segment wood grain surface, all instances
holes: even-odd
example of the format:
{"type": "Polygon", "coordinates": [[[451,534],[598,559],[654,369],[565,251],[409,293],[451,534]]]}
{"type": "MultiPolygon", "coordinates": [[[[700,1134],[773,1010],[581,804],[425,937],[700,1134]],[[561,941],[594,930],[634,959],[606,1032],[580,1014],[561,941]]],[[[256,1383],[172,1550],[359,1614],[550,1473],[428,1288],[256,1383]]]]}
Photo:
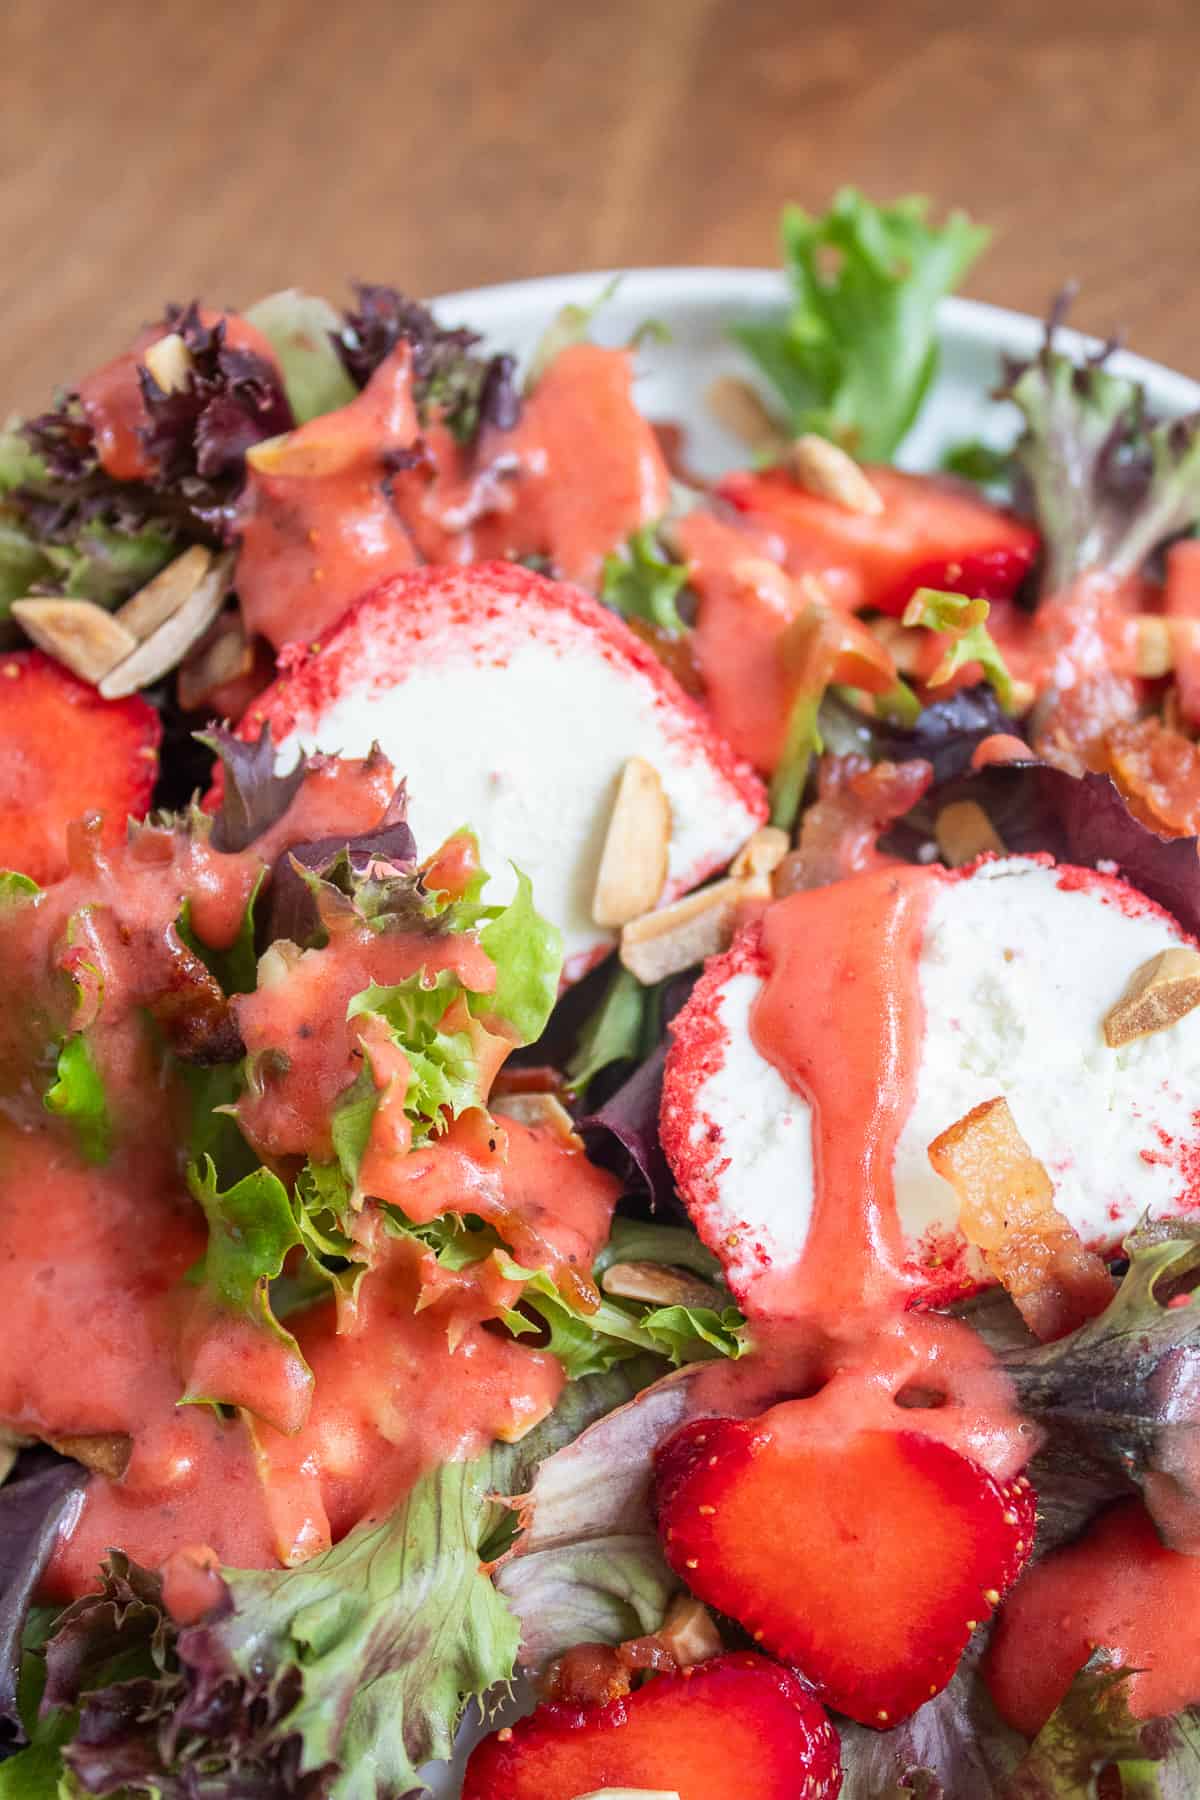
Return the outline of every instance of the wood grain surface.
{"type": "Polygon", "coordinates": [[[619,264],[773,262],[777,209],[789,197],[815,208],[843,181],[881,198],[914,189],[968,208],[996,230],[968,291],[1037,312],[1067,276],[1083,282],[1078,321],[1099,330],[1123,326],[1137,349],[1200,375],[1194,290],[1200,270],[1200,167],[1195,126],[1200,98],[1200,0],[503,0],[76,0],[6,0],[1,9],[0,406],[30,407],[124,341],[167,298],[242,302],[285,283],[338,294],[347,276],[392,280],[422,294],[525,274],[619,264]]]}

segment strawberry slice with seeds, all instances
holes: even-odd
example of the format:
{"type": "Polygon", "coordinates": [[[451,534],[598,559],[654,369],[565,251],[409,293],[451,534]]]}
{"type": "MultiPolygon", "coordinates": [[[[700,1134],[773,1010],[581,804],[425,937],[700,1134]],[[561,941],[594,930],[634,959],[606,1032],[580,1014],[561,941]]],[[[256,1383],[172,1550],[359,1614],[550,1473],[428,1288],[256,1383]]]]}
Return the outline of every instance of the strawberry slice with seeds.
{"type": "Polygon", "coordinates": [[[0,659],[0,868],[16,869],[42,884],[57,879],[67,871],[67,825],[89,813],[102,813],[101,841],[116,844],[124,835],[128,816],[143,816],[149,805],[157,773],[161,723],[155,709],[139,696],[111,702],[41,651],[14,651],[0,659]]]}
{"type": "Polygon", "coordinates": [[[467,1765],[461,1800],[571,1800],[606,1789],[659,1790],[679,1795],[679,1800],[728,1800],[740,1794],[759,1800],[835,1800],[841,1785],[839,1739],[818,1702],[796,1676],[755,1653],[740,1652],[715,1658],[684,1673],[658,1676],[632,1694],[595,1708],[546,1703],[509,1729],[490,1735],[475,1749],[467,1765]]]}
{"type": "Polygon", "coordinates": [[[916,475],[874,465],[866,471],[883,501],[883,511],[863,514],[804,490],[784,469],[729,474],[717,488],[752,524],[782,538],[789,572],[821,576],[833,598],[850,610],[869,606],[899,617],[911,595],[924,585],[990,599],[1010,598],[1031,568],[1038,546],[1038,535],[1029,525],[952,481],[940,477],[916,475]]]}
{"type": "Polygon", "coordinates": [[[757,1420],[695,1420],[666,1442],[656,1458],[656,1499],[660,1534],[668,1561],[698,1597],[736,1619],[759,1643],[797,1668],[830,1706],[867,1726],[886,1728],[907,1717],[948,1683],[975,1626],[991,1614],[1028,1559],[1035,1531],[1034,1492],[1023,1476],[1005,1486],[949,1445],[914,1431],[862,1430],[849,1434],[813,1428],[803,1402],[787,1402],[757,1420]]]}

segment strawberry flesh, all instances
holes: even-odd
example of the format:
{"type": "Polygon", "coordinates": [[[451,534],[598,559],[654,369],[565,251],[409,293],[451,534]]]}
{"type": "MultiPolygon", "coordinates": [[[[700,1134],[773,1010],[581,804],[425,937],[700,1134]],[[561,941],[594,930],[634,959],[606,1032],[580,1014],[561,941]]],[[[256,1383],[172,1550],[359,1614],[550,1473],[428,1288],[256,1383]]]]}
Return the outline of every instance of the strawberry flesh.
{"type": "Polygon", "coordinates": [[[51,658],[31,649],[0,657],[0,868],[17,869],[42,885],[61,877],[67,870],[67,825],[89,813],[102,813],[101,841],[112,845],[123,839],[128,816],[143,816],[149,805],[157,773],[161,723],[155,709],[139,696],[110,702],[51,658]]]}
{"type": "Polygon", "coordinates": [[[656,1676],[631,1695],[594,1708],[545,1703],[504,1733],[494,1733],[479,1744],[468,1761],[461,1800],[570,1800],[608,1787],[676,1792],[681,1800],[731,1800],[731,1796],[754,1796],[754,1800],[835,1800],[841,1785],[839,1742],[822,1708],[796,1676],[751,1652],[719,1656],[684,1673],[656,1676]]]}
{"type": "Polygon", "coordinates": [[[850,610],[871,607],[899,617],[908,599],[923,585],[990,599],[1010,598],[1031,568],[1039,545],[1036,532],[1024,522],[944,478],[913,475],[885,466],[867,470],[885,505],[879,514],[859,513],[805,491],[783,470],[732,473],[719,484],[718,491],[755,525],[782,538],[785,563],[791,573],[820,576],[834,601],[850,610]]]}
{"type": "Polygon", "coordinates": [[[756,1420],[699,1420],[687,1425],[662,1447],[656,1461],[656,1500],[660,1534],[668,1562],[698,1597],[735,1619],[767,1649],[798,1669],[830,1706],[865,1725],[883,1729],[907,1717],[949,1682],[973,1629],[990,1615],[1029,1557],[1035,1529],[1034,1492],[1023,1477],[1004,1485],[952,1447],[916,1431],[863,1430],[848,1435],[815,1430],[809,1401],[787,1402],[756,1420]]]}

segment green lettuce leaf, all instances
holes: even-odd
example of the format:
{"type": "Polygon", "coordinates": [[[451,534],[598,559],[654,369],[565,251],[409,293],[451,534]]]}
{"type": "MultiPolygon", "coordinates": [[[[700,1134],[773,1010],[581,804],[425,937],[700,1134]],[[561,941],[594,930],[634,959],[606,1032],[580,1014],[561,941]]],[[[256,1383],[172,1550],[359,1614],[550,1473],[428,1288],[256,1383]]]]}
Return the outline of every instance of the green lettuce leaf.
{"type": "Polygon", "coordinates": [[[889,460],[915,420],[937,367],[936,315],[939,302],[955,288],[986,244],[988,234],[956,212],[939,228],[927,222],[928,201],[911,195],[890,206],[877,207],[848,187],[837,194],[828,213],[817,218],[794,206],[785,209],[781,226],[784,261],[792,290],[791,307],[780,322],[742,324],[733,334],[776,389],[792,433],[819,432],[867,460],[889,460]]]}
{"type": "Polygon", "coordinates": [[[342,328],[342,317],[327,300],[287,288],[267,296],[250,307],[244,317],[270,341],[282,370],[285,391],[298,425],[344,406],[356,398],[358,391],[335,348],[332,336],[342,328]]]}
{"type": "Polygon", "coordinates": [[[481,1015],[494,1014],[504,1019],[516,1032],[521,1044],[533,1043],[542,1034],[557,998],[563,959],[562,933],[534,908],[531,881],[525,873],[512,864],[517,881],[517,891],[507,906],[487,909],[488,922],[479,933],[480,944],[497,968],[496,989],[490,994],[470,997],[471,1011],[481,1015]]]}
{"type": "Polygon", "coordinates": [[[567,1077],[576,1094],[582,1096],[595,1076],[615,1063],[636,1058],[642,1045],[649,992],[630,972],[618,963],[598,1005],[585,1022],[579,1033],[575,1049],[566,1066],[567,1077]]]}
{"type": "Polygon", "coordinates": [[[1146,1755],[1152,1732],[1130,1714],[1124,1695],[1130,1672],[1114,1664],[1108,1652],[1098,1649],[1077,1676],[1069,1692],[1033,1742],[1012,1775],[1005,1800],[1096,1800],[1100,1772],[1114,1763],[1121,1772],[1121,1800],[1158,1800],[1163,1792],[1158,1780],[1157,1756],[1146,1755]]]}
{"type": "Polygon", "coordinates": [[[607,555],[603,567],[601,599],[625,618],[643,620],[672,635],[680,635],[687,629],[678,611],[677,598],[687,579],[687,565],[675,564],[661,552],[655,525],[645,525],[633,532],[622,550],[607,555]]]}
{"type": "Polygon", "coordinates": [[[227,995],[250,993],[257,987],[256,908],[268,874],[265,868],[255,881],[234,941],[226,949],[216,950],[200,941],[195,935],[191,922],[191,902],[186,899],[176,924],[176,930],[182,942],[199,957],[227,995]]]}
{"type": "Polygon", "coordinates": [[[69,1124],[80,1155],[90,1164],[103,1165],[108,1161],[112,1151],[113,1127],[102,1078],[97,1068],[85,1032],[76,1032],[66,1039],[58,1053],[55,1080],[43,1097],[45,1108],[69,1124]]]}
{"type": "MultiPolygon", "coordinates": [[[[279,1424],[275,1406],[311,1389],[313,1379],[293,1335],[278,1321],[272,1308],[271,1282],[281,1275],[290,1250],[304,1246],[288,1192],[276,1174],[261,1166],[224,1192],[219,1189],[216,1165],[208,1158],[188,1170],[188,1186],[208,1221],[209,1239],[197,1282],[199,1303],[215,1317],[232,1318],[249,1331],[248,1338],[235,1344],[231,1367],[240,1384],[245,1375],[243,1349],[256,1348],[254,1390],[262,1393],[260,1416],[279,1424]]],[[[215,1360],[211,1357],[201,1314],[201,1334],[193,1346],[183,1403],[234,1404],[260,1410],[242,1391],[214,1391],[211,1381],[225,1365],[221,1353],[228,1340],[224,1332],[218,1334],[215,1360]]]]}
{"type": "Polygon", "coordinates": [[[988,601],[923,587],[913,595],[904,612],[904,624],[909,627],[923,626],[934,632],[953,634],[952,641],[936,673],[939,686],[969,663],[978,662],[987,681],[1006,711],[1013,712],[1015,704],[1013,681],[1006,663],[987,626],[988,601]]]}
{"type": "MultiPolygon", "coordinates": [[[[479,1067],[468,1032],[443,1030],[440,1024],[449,1006],[463,991],[453,973],[442,971],[430,981],[420,972],[393,986],[372,985],[352,997],[347,1010],[347,1019],[372,1016],[383,1020],[409,1063],[410,1075],[404,1098],[404,1112],[412,1124],[414,1145],[422,1143],[470,1107],[482,1104],[479,1067]]],[[[353,1099],[338,1108],[334,1123],[335,1142],[343,1168],[354,1179],[368,1140],[375,1107],[369,1101],[380,1097],[366,1068],[351,1089],[353,1099]]]]}
{"type": "Polygon", "coordinates": [[[1152,424],[1140,384],[1112,373],[1106,365],[1107,354],[1078,363],[1054,348],[1061,307],[1051,319],[1044,348],[1031,362],[1015,371],[1006,392],[1024,415],[1025,429],[1015,451],[1016,464],[1030,490],[1044,542],[1046,593],[1062,593],[1084,571],[1105,570],[1119,577],[1135,573],[1161,542],[1193,527],[1200,518],[1200,432],[1196,418],[1152,424]]]}
{"type": "MultiPolygon", "coordinates": [[[[423,1476],[400,1507],[382,1523],[359,1526],[331,1550],[293,1570],[224,1571],[226,1605],[192,1628],[178,1629],[162,1611],[160,1578],[113,1553],[101,1586],[58,1617],[48,1650],[53,1704],[74,1735],[61,1754],[70,1775],[92,1793],[161,1800],[313,1799],[363,1800],[420,1793],[422,1764],[448,1756],[464,1707],[513,1674],[520,1624],[481,1566],[511,1537],[514,1515],[495,1495],[522,1493],[538,1463],[603,1414],[628,1400],[651,1376],[644,1363],[572,1388],[552,1414],[516,1445],[499,1445],[472,1463],[449,1465],[423,1476]]],[[[42,1789],[17,1788],[21,1800],[41,1800],[42,1789]]]]}
{"type": "Polygon", "coordinates": [[[813,757],[822,753],[824,746],[819,720],[823,693],[801,692],[793,704],[789,720],[783,755],[771,776],[768,790],[771,824],[790,831],[799,813],[813,757]]]}
{"type": "Polygon", "coordinates": [[[598,312],[616,293],[620,280],[619,276],[611,279],[599,289],[594,299],[586,304],[569,303],[560,309],[543,332],[533,351],[526,371],[525,392],[530,393],[562,350],[589,340],[592,325],[598,312]]]}

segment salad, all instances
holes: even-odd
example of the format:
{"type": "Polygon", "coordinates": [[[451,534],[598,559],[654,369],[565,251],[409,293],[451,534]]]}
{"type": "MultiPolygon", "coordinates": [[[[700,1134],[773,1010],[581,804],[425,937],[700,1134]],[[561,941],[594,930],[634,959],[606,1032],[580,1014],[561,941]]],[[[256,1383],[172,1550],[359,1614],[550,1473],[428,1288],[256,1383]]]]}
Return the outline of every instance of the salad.
{"type": "Polygon", "coordinates": [[[1174,1800],[1200,1791],[1200,946],[1200,419],[1158,420],[1108,353],[1071,354],[1056,305],[1041,350],[992,399],[1012,447],[965,443],[925,473],[895,465],[937,369],[936,310],[985,245],[970,221],[842,192],[825,216],[784,215],[788,308],[736,329],[748,372],[706,398],[745,438],[744,466],[702,481],[674,422],[643,417],[635,384],[660,331],[603,344],[604,295],[551,321],[526,368],[387,286],[360,286],[349,309],[289,290],[239,312],[171,305],[118,357],[0,435],[0,1272],[0,1798],[394,1800],[426,1791],[470,1712],[463,1800],[1174,1800]]]}

